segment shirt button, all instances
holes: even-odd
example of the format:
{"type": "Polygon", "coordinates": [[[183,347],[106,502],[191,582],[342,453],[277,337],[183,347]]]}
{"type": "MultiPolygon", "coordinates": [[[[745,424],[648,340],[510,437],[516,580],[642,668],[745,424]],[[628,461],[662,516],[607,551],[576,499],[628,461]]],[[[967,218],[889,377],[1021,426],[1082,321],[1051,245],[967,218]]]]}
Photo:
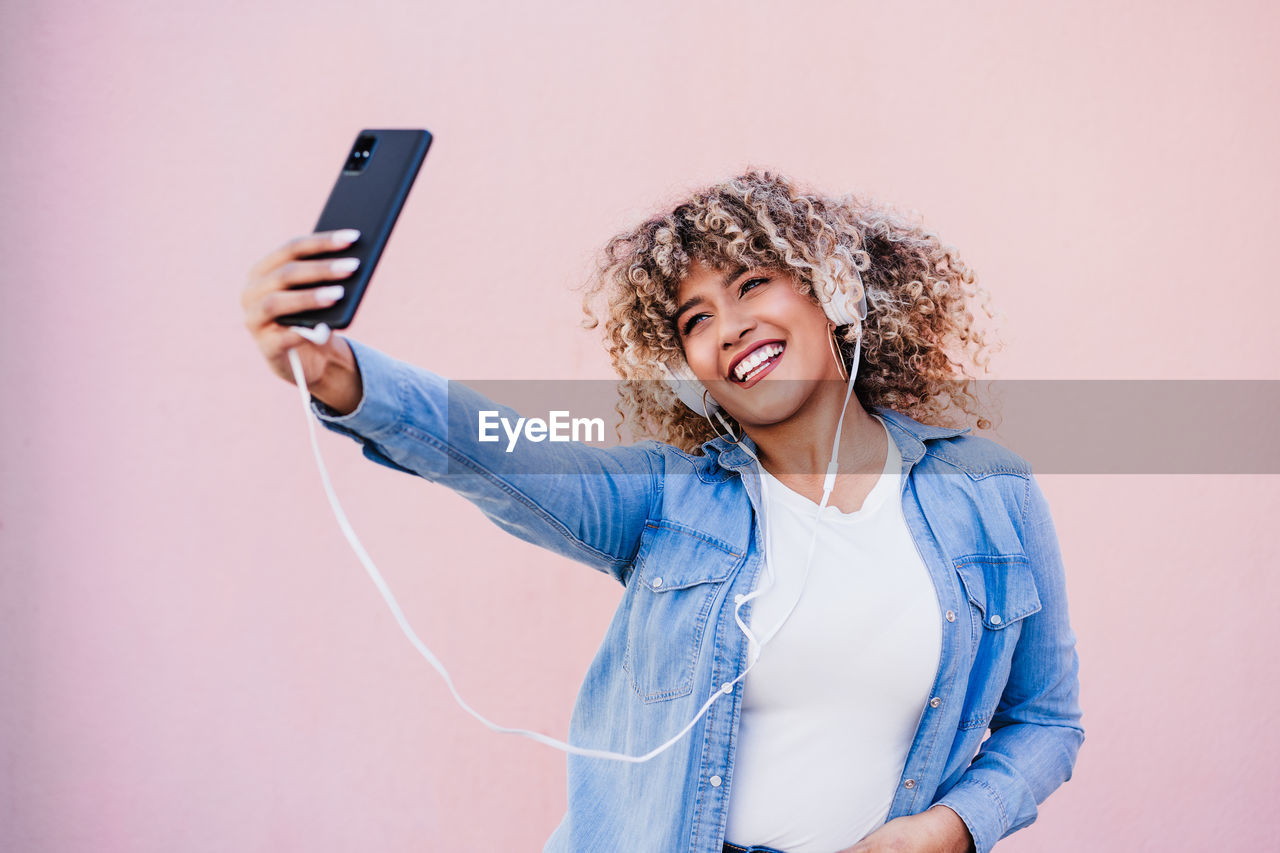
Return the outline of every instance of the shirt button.
{"type": "Polygon", "coordinates": [[[956,617],[955,612],[951,610],[947,610],[945,615],[947,622],[954,622],[956,617]]]}
{"type": "Polygon", "coordinates": [[[720,787],[722,783],[722,778],[718,775],[712,775],[709,780],[712,787],[720,787]]]}
{"type": "Polygon", "coordinates": [[[1001,616],[997,614],[992,616],[991,619],[992,624],[997,625],[1001,624],[1002,620],[1001,616]]]}
{"type": "Polygon", "coordinates": [[[732,682],[726,682],[722,684],[721,689],[723,693],[728,694],[732,693],[733,689],[733,685],[732,682]]]}
{"type": "Polygon", "coordinates": [[[663,583],[663,579],[661,577],[657,577],[652,580],[652,585],[655,589],[661,587],[663,583]]]}
{"type": "Polygon", "coordinates": [[[915,780],[911,779],[907,779],[904,783],[904,787],[908,789],[913,789],[915,786],[915,780]]]}
{"type": "Polygon", "coordinates": [[[941,704],[941,699],[936,696],[930,699],[929,703],[932,708],[938,708],[941,704]]]}

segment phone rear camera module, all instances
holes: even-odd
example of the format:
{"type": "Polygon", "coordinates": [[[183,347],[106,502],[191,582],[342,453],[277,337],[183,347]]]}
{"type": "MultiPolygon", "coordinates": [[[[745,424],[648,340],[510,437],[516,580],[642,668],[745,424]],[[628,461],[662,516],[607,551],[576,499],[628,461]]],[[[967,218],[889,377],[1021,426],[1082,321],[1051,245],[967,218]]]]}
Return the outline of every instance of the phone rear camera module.
{"type": "Polygon", "coordinates": [[[369,162],[372,153],[377,144],[377,139],[373,136],[361,136],[357,140],[350,153],[344,167],[344,174],[358,174],[362,172],[369,162]]]}

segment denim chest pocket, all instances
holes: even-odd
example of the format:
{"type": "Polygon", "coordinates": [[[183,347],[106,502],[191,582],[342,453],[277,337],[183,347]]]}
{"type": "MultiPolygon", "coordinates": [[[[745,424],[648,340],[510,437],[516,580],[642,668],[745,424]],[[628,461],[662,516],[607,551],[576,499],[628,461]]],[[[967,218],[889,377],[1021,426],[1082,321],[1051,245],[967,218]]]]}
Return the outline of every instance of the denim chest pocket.
{"type": "Polygon", "coordinates": [[[1021,555],[996,555],[992,556],[967,556],[954,562],[974,617],[974,668],[982,677],[977,684],[970,680],[970,693],[966,697],[959,729],[986,728],[993,715],[1008,678],[1014,649],[1021,630],[1022,620],[1042,609],[1029,558],[1021,555]]]}
{"type": "Polygon", "coordinates": [[[744,555],[697,531],[664,522],[645,526],[629,587],[630,607],[628,616],[626,649],[623,664],[639,697],[645,704],[685,696],[692,692],[694,675],[712,607],[723,586],[744,555]]]}
{"type": "Polygon", "coordinates": [[[1006,556],[970,556],[956,561],[955,566],[970,602],[977,609],[984,627],[993,630],[1001,630],[1042,609],[1028,557],[1018,555],[1006,556]]]}

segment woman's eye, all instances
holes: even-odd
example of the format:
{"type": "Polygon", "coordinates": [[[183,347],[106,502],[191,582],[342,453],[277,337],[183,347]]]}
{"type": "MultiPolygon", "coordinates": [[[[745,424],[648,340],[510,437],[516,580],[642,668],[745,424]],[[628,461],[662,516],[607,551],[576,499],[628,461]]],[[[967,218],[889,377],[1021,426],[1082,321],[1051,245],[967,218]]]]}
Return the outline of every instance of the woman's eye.
{"type": "MultiPolygon", "coordinates": [[[[689,317],[680,327],[681,334],[688,335],[701,320],[701,319],[710,315],[705,313],[701,313],[689,317]]],[[[740,285],[739,294],[740,297],[756,287],[770,281],[767,277],[748,279],[740,285]]]]}
{"type": "MultiPolygon", "coordinates": [[[[747,291],[754,290],[761,285],[770,283],[768,278],[749,278],[738,287],[738,297],[740,298],[747,295],[747,291]]],[[[701,322],[703,317],[709,317],[709,314],[695,314],[686,320],[680,328],[680,334],[686,335],[693,331],[693,327],[697,325],[701,322]]]]}
{"type": "Polygon", "coordinates": [[[703,313],[690,316],[683,325],[681,330],[683,335],[688,335],[692,330],[695,324],[702,318],[709,315],[703,313]]]}

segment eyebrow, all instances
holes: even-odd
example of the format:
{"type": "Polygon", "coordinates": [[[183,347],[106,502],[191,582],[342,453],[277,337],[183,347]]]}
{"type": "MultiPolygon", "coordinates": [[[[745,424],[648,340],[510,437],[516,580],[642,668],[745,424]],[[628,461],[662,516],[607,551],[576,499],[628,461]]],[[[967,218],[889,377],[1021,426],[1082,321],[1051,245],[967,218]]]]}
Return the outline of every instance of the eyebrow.
{"type": "MultiPolygon", "coordinates": [[[[704,298],[699,295],[690,298],[680,305],[675,311],[670,320],[674,323],[678,323],[680,317],[689,309],[705,302],[704,298]]],[[[725,274],[721,280],[721,286],[727,288],[739,277],[751,268],[745,265],[738,265],[725,274]]]]}

